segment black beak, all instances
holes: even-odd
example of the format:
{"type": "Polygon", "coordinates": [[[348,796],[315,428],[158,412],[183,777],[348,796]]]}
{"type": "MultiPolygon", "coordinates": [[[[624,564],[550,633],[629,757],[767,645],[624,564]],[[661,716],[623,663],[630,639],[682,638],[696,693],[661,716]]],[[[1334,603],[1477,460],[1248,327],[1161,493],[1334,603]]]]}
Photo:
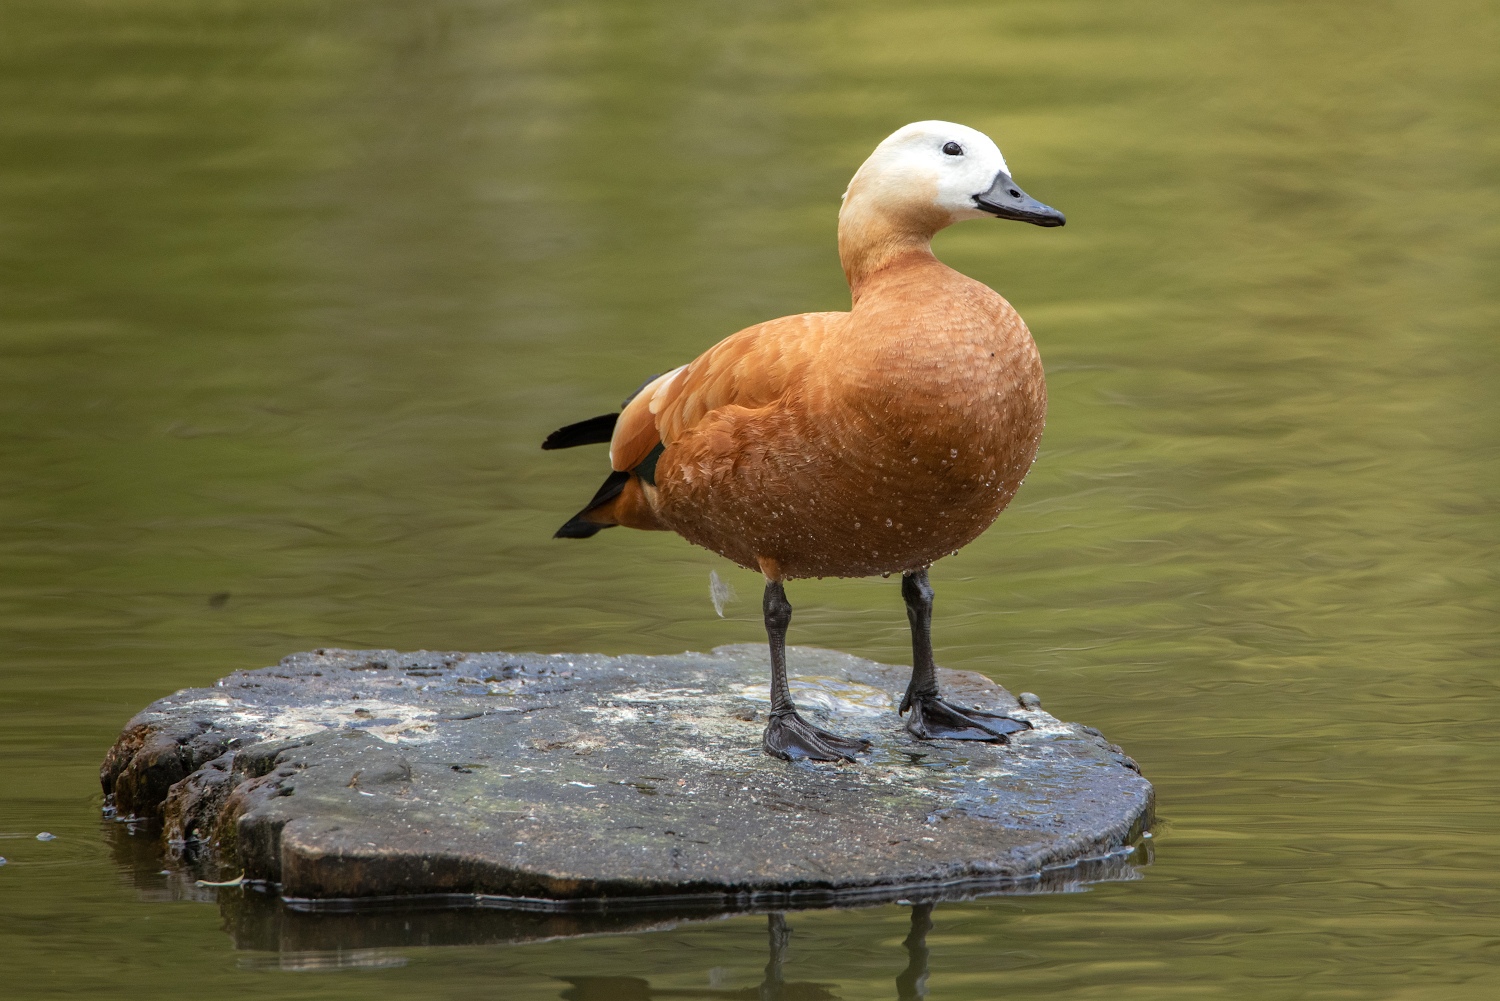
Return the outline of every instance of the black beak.
{"type": "Polygon", "coordinates": [[[1000,218],[1027,222],[1044,227],[1061,227],[1066,221],[1063,213],[1034,199],[1019,188],[1008,174],[1001,170],[996,176],[988,191],[973,196],[977,207],[1000,218]]]}

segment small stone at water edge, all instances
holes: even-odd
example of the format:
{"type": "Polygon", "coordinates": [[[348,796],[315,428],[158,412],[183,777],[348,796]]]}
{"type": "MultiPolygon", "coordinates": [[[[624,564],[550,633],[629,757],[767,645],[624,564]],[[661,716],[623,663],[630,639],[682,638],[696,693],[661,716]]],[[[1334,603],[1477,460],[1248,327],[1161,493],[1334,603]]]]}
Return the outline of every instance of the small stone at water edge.
{"type": "Polygon", "coordinates": [[[48,832],[41,832],[36,837],[37,840],[46,842],[49,841],[56,840],[57,836],[48,832]]]}
{"type": "Polygon", "coordinates": [[[1041,705],[1041,700],[1036,694],[1029,692],[1021,692],[1017,698],[1022,707],[1029,709],[1038,709],[1041,705]]]}

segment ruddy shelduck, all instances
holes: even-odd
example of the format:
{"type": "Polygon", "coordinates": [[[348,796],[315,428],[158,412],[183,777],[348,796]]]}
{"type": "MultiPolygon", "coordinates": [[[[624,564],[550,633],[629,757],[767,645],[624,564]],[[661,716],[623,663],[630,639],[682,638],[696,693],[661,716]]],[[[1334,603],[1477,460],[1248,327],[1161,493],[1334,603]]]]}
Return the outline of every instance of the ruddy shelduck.
{"type": "Polygon", "coordinates": [[[940,699],[930,635],[933,594],[927,568],[983,533],[1013,497],[1034,459],[1045,422],[1046,394],[1042,364],[1028,328],[1004,297],[936,260],[930,242],[938,231],[961,220],[996,217],[1051,227],[1064,225],[1064,215],[1021,191],[994,141],[972,128],[939,120],[906,125],[879,144],[849,183],[838,219],[838,252],[852,295],[851,310],[783,316],[732,334],[686,365],[647,381],[616,413],[566,426],[546,438],[547,449],[607,442],[613,471],[591,501],[555,534],[584,539],[609,526],[671,531],[765,576],[764,618],[770,642],[771,708],[763,748],[781,759],[846,760],[869,745],[819,728],[800,717],[788,690],[784,638],[792,615],[783,582],[793,578],[900,574],[913,640],[913,674],[899,710],[916,737],[999,741],[1027,723],[940,699]]]}

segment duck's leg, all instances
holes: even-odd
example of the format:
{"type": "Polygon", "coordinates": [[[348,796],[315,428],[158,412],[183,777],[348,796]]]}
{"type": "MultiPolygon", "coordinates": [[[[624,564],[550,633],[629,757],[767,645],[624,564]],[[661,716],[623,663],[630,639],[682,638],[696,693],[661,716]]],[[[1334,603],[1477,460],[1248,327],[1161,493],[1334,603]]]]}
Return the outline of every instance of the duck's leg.
{"type": "Polygon", "coordinates": [[[781,581],[768,580],[764,595],[763,610],[770,646],[771,672],[771,711],[763,742],[766,753],[786,760],[805,759],[822,761],[853,760],[853,753],[866,750],[869,742],[839,736],[814,726],[801,718],[790,695],[785,665],[785,635],[791,619],[792,607],[786,597],[781,581]]]}
{"type": "Polygon", "coordinates": [[[913,652],[913,674],[899,710],[903,714],[910,710],[906,728],[918,738],[1003,741],[1007,734],[1031,728],[1029,723],[994,713],[960,707],[940,698],[930,634],[933,598],[926,568],[903,574],[902,591],[912,632],[913,652]]]}

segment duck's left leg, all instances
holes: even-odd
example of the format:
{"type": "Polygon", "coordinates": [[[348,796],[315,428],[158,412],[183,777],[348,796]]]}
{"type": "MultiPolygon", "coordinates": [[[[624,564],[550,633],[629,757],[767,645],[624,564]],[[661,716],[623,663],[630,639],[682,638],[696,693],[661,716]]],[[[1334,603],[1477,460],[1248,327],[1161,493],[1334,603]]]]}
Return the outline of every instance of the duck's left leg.
{"type": "Polygon", "coordinates": [[[1029,723],[994,713],[960,707],[940,698],[930,634],[933,598],[926,568],[903,574],[902,589],[912,633],[913,649],[913,674],[899,710],[903,714],[910,710],[906,728],[914,735],[924,739],[950,739],[992,741],[1003,741],[1007,734],[1031,728],[1029,723]]]}
{"type": "Polygon", "coordinates": [[[804,759],[819,761],[855,760],[853,754],[869,749],[869,742],[855,738],[846,738],[814,726],[799,715],[792,699],[786,674],[785,637],[793,613],[782,583],[768,578],[764,596],[763,609],[769,642],[771,666],[771,710],[763,741],[765,753],[787,760],[804,759]]]}

